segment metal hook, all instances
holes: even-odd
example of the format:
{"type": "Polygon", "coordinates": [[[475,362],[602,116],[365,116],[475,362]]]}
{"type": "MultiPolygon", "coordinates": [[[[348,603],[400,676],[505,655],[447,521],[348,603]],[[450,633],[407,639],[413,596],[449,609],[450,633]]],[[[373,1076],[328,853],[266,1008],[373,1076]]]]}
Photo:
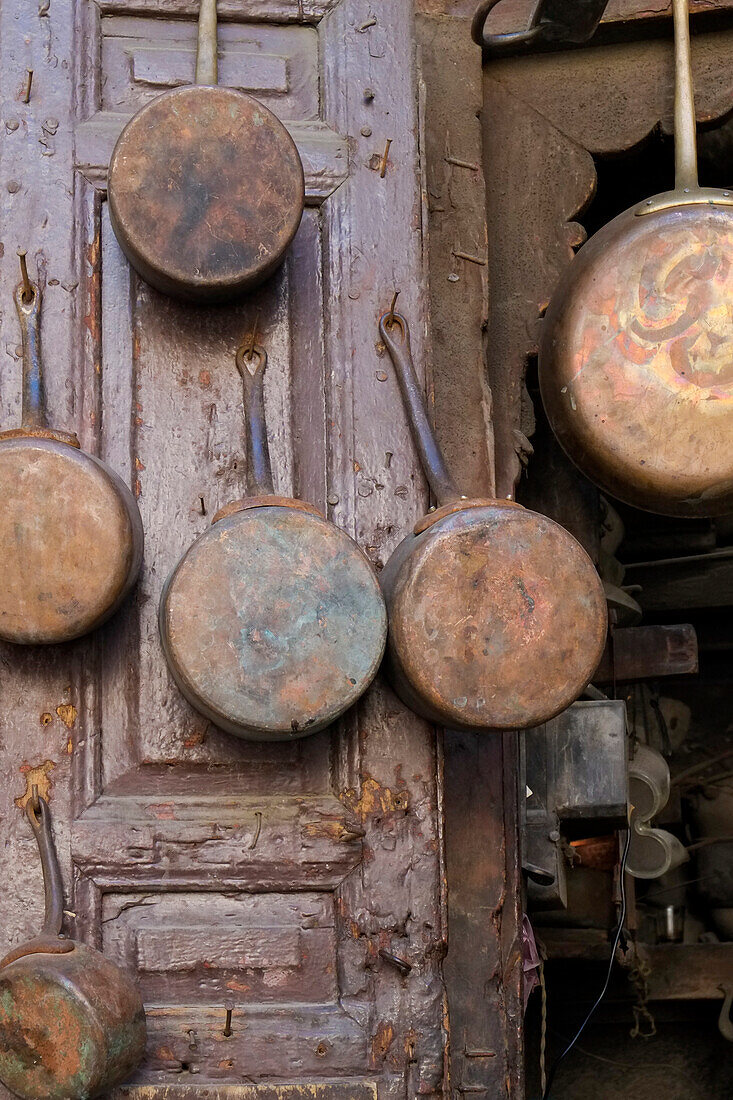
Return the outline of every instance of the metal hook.
{"type": "Polygon", "coordinates": [[[401,290],[397,289],[394,293],[389,312],[388,312],[385,323],[390,330],[393,326],[396,320],[395,309],[396,303],[401,290]]]}
{"type": "Polygon", "coordinates": [[[724,999],[718,1021],[719,1030],[722,1036],[727,1040],[733,1043],[733,1021],[731,1018],[731,1008],[733,1005],[733,985],[727,988],[720,986],[724,994],[724,999]]]}
{"type": "Polygon", "coordinates": [[[18,248],[17,253],[19,259],[23,286],[22,298],[25,303],[30,303],[33,299],[35,291],[34,287],[29,278],[26,259],[27,254],[26,250],[18,248]]]}

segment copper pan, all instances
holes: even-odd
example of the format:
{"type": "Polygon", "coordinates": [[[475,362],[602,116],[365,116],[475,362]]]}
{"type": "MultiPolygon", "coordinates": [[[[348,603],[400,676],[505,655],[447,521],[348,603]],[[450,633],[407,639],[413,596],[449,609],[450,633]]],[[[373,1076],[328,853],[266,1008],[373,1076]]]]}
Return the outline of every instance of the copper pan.
{"type": "Polygon", "coordinates": [[[713,516],[733,511],[733,194],[727,190],[699,187],[698,178],[687,0],[674,0],[676,90],[675,97],[675,189],[644,201],[615,218],[582,247],[559,282],[543,323],[538,367],[542,397],[552,428],[567,454],[587,476],[613,497],[644,510],[683,517],[713,516]]]}

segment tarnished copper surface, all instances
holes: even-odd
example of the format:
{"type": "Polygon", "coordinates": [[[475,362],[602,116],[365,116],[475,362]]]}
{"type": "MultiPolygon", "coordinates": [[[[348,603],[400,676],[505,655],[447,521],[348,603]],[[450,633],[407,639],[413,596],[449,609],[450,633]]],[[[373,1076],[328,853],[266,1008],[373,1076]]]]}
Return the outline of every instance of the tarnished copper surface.
{"type": "Polygon", "coordinates": [[[258,508],[239,510],[216,523],[191,546],[166,584],[160,604],[160,630],[167,661],[182,692],[196,708],[222,728],[240,736],[268,740],[292,739],[325,727],[356,701],[372,680],[381,660],[386,638],[386,612],[376,577],[368,560],[353,540],[331,523],[305,510],[260,503],[258,508]]]}
{"type": "Polygon", "coordinates": [[[485,501],[483,506],[449,513],[418,536],[408,536],[398,547],[380,576],[389,608],[389,667],[398,692],[417,712],[448,727],[502,729],[531,727],[548,720],[573,702],[592,676],[603,652],[606,630],[606,608],[602,586],[591,560],[573,537],[549,518],[501,501],[485,501]]]}
{"type": "Polygon", "coordinates": [[[310,503],[292,498],[288,498],[271,495],[259,496],[245,497],[225,505],[213,516],[212,523],[216,523],[220,520],[244,510],[262,507],[278,506],[292,508],[324,518],[322,512],[310,503]]]}
{"type": "Polygon", "coordinates": [[[84,1100],[97,1096],[124,1080],[132,1072],[144,1054],[146,1039],[145,1017],[140,996],[129,978],[99,953],[81,944],[75,944],[67,954],[28,954],[0,969],[0,1080],[15,1094],[28,1100],[84,1100]]]}
{"type": "Polygon", "coordinates": [[[51,439],[24,436],[0,441],[0,482],[4,502],[0,514],[0,556],[3,579],[0,588],[0,639],[21,644],[52,643],[74,639],[97,626],[113,613],[135,582],[142,559],[143,535],[140,515],[131,492],[114,473],[97,460],[74,447],[51,439]]]}
{"type": "Polygon", "coordinates": [[[598,232],[573,261],[557,289],[544,321],[540,357],[540,378],[543,400],[555,434],[572,460],[607,492],[628,503],[660,513],[688,516],[717,515],[733,510],[733,211],[726,207],[683,206],[643,216],[625,213],[598,232]]]}
{"type": "Polygon", "coordinates": [[[278,266],[300,223],[304,202],[304,179],[301,161],[293,140],[277,117],[257,100],[237,90],[212,86],[191,86],[167,91],[140,110],[122,130],[109,165],[108,194],[111,223],[122,249],[143,278],[163,292],[190,299],[210,301],[227,298],[256,285],[278,266]]]}
{"type": "MultiPolygon", "coordinates": [[[[417,535],[431,526],[441,519],[456,512],[475,508],[486,507],[486,498],[478,498],[466,499],[462,498],[432,510],[416,522],[412,532],[417,535]]],[[[512,501],[505,501],[502,506],[521,508],[522,506],[512,501]]]]}

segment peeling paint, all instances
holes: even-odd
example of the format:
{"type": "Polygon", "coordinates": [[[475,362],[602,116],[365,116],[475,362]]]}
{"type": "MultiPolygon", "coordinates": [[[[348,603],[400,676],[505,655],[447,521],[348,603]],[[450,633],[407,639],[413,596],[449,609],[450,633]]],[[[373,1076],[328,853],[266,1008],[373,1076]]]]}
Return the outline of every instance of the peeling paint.
{"type": "Polygon", "coordinates": [[[15,799],[15,804],[19,809],[23,809],[32,796],[33,787],[37,785],[39,795],[49,801],[52,788],[50,776],[51,771],[58,765],[53,761],[48,759],[38,765],[33,765],[25,763],[19,769],[26,782],[26,789],[23,795],[15,799]]]}
{"type": "Polygon", "coordinates": [[[68,729],[73,729],[78,713],[77,709],[71,704],[60,704],[56,709],[56,713],[58,716],[68,729]]]}

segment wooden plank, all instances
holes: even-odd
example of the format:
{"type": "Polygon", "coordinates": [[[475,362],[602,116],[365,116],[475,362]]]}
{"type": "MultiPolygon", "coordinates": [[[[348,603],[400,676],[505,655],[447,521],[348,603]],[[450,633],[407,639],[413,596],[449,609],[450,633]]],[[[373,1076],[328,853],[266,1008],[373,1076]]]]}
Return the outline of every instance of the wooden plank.
{"type": "Polygon", "coordinates": [[[593,678],[595,682],[625,681],[692,674],[698,672],[698,649],[695,628],[689,624],[663,626],[647,626],[619,628],[613,632],[613,643],[608,642],[599,666],[593,678]]]}
{"type": "Polygon", "coordinates": [[[663,563],[636,564],[627,569],[626,583],[640,584],[641,590],[635,597],[645,611],[681,611],[708,608],[724,608],[733,606],[733,557],[729,548],[721,551],[679,560],[676,564],[671,558],[663,563]]]}

